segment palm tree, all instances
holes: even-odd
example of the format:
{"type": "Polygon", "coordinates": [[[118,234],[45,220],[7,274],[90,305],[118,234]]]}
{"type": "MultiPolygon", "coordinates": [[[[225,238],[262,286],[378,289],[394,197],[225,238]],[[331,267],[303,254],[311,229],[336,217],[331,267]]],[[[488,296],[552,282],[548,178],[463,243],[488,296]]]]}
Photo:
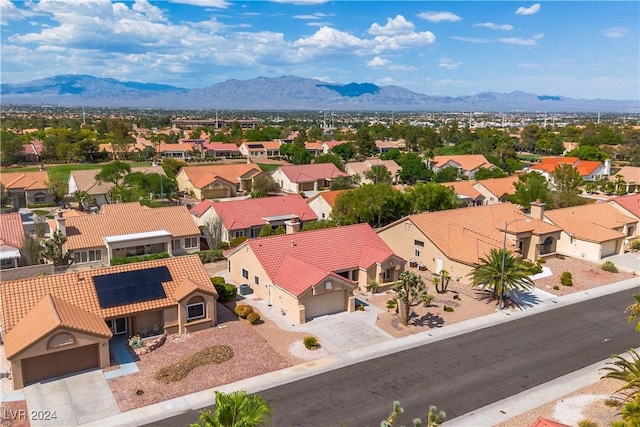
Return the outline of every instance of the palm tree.
{"type": "Polygon", "coordinates": [[[88,205],[95,203],[95,199],[88,192],[81,190],[74,192],[71,196],[71,200],[77,203],[80,211],[84,211],[84,207],[85,203],[88,205]]]}
{"type": "Polygon", "coordinates": [[[625,397],[625,401],[628,402],[635,400],[640,399],[640,355],[633,349],[629,350],[630,359],[617,355],[612,356],[613,361],[608,363],[609,364],[600,370],[606,372],[601,378],[611,378],[621,380],[626,383],[614,393],[622,393],[625,397]]]}
{"type": "Polygon", "coordinates": [[[640,332],[640,294],[635,294],[634,297],[636,301],[627,307],[626,311],[629,315],[628,317],[628,321],[631,322],[637,321],[636,326],[636,330],[640,332]]]}
{"type": "Polygon", "coordinates": [[[245,391],[241,390],[227,394],[215,391],[215,412],[206,411],[202,411],[198,422],[190,427],[254,427],[265,423],[271,417],[271,408],[265,399],[258,395],[253,395],[249,396],[245,391]]]}
{"type": "Polygon", "coordinates": [[[480,258],[480,263],[469,275],[472,279],[472,286],[480,286],[483,290],[488,289],[492,289],[492,300],[498,300],[503,291],[524,291],[532,289],[534,286],[532,281],[529,277],[530,273],[530,269],[521,257],[514,255],[512,251],[504,249],[494,249],[490,251],[488,258],[480,258]]]}

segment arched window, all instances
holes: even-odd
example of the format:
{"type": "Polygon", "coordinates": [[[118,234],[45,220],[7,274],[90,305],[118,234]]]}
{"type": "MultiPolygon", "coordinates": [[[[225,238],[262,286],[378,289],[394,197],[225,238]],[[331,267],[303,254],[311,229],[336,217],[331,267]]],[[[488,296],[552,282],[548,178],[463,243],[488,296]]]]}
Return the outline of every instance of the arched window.
{"type": "Polygon", "coordinates": [[[34,201],[36,204],[45,203],[46,201],[46,194],[44,193],[36,193],[34,196],[34,201]]]}
{"type": "Polygon", "coordinates": [[[62,332],[53,336],[48,340],[47,345],[47,350],[59,348],[65,346],[72,345],[76,343],[75,337],[71,334],[66,332],[62,332]]]}
{"type": "Polygon", "coordinates": [[[552,252],[553,248],[554,239],[551,237],[547,237],[541,245],[540,248],[540,254],[547,254],[552,252]]]}
{"type": "Polygon", "coordinates": [[[201,319],[206,317],[206,304],[204,298],[201,296],[194,296],[188,301],[187,306],[187,323],[194,320],[201,319]]]}

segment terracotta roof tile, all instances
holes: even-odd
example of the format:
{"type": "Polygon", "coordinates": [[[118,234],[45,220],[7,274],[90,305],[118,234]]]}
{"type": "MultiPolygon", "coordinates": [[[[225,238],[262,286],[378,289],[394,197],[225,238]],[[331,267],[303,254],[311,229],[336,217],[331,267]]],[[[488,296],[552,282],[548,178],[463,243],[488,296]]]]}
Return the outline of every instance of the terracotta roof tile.
{"type": "Polygon", "coordinates": [[[217,296],[215,289],[210,283],[206,284],[196,282],[185,276],[176,288],[173,294],[173,298],[177,301],[180,301],[195,291],[199,291],[217,296]]]}
{"type": "Polygon", "coordinates": [[[636,185],[640,184],[640,167],[624,166],[614,175],[610,175],[609,179],[613,181],[617,180],[616,176],[621,175],[627,184],[636,185]]]}
{"type": "Polygon", "coordinates": [[[88,215],[66,218],[67,241],[65,245],[68,250],[86,248],[101,247],[105,246],[103,237],[163,230],[167,230],[175,237],[181,237],[199,235],[200,231],[195,221],[185,206],[174,206],[151,209],[146,209],[137,202],[129,203],[103,205],[99,214],[88,215]]]}
{"type": "Polygon", "coordinates": [[[47,183],[49,180],[48,171],[35,171],[33,172],[4,172],[0,173],[0,181],[6,189],[28,189],[30,190],[47,189],[47,183]]]}
{"type": "Polygon", "coordinates": [[[5,214],[0,214],[0,240],[4,241],[4,243],[19,249],[22,246],[25,235],[21,215],[18,213],[9,213],[5,214]]]}
{"type": "Polygon", "coordinates": [[[199,218],[200,217],[212,206],[213,202],[212,200],[205,200],[192,207],[190,211],[191,214],[199,218]]]}
{"type": "Polygon", "coordinates": [[[69,273],[46,276],[7,282],[3,282],[0,291],[4,332],[10,332],[48,293],[72,305],[105,319],[127,316],[152,310],[156,310],[175,306],[176,302],[173,296],[183,279],[188,278],[202,289],[208,289],[210,293],[217,295],[208,275],[197,255],[184,256],[69,273]],[[172,281],[162,283],[167,297],[153,300],[105,308],[100,306],[92,277],[97,276],[152,268],[166,266],[171,274],[172,281]]]}
{"type": "Polygon", "coordinates": [[[233,184],[240,184],[240,177],[245,177],[250,178],[262,172],[256,164],[239,163],[237,164],[220,165],[198,166],[186,166],[181,169],[187,176],[192,185],[196,188],[202,189],[211,183],[217,177],[221,178],[233,184]]]}
{"type": "Polygon", "coordinates": [[[470,197],[473,201],[483,198],[482,194],[475,188],[475,181],[463,180],[465,181],[459,181],[443,183],[442,185],[452,188],[455,192],[458,195],[470,197]]]}
{"type": "Polygon", "coordinates": [[[555,170],[556,167],[562,164],[570,164],[579,172],[581,176],[587,176],[593,173],[598,167],[602,166],[602,163],[595,161],[591,161],[581,160],[577,157],[548,157],[550,158],[545,158],[540,162],[529,167],[528,169],[542,172],[551,173],[555,170]]]}
{"type": "Polygon", "coordinates": [[[295,195],[254,198],[235,201],[215,202],[211,205],[222,221],[224,226],[227,230],[236,230],[265,225],[265,220],[262,218],[268,217],[286,215],[297,215],[301,221],[305,221],[318,220],[317,216],[300,195],[295,195]]]}
{"type": "Polygon", "coordinates": [[[352,225],[248,240],[229,254],[248,244],[251,249],[273,283],[281,287],[294,295],[299,296],[320,280],[333,272],[360,267],[368,268],[377,262],[383,262],[395,254],[368,224],[352,225]]]}
{"type": "Polygon", "coordinates": [[[602,242],[626,237],[623,233],[614,229],[621,228],[626,224],[635,224],[639,220],[627,216],[623,214],[614,207],[605,202],[585,205],[547,211],[544,214],[546,218],[561,228],[567,233],[571,233],[578,239],[596,242],[602,242]]]}
{"type": "Polygon", "coordinates": [[[637,217],[640,218],[640,193],[629,195],[614,198],[611,202],[618,204],[637,217]]]}
{"type": "Polygon", "coordinates": [[[444,168],[448,163],[453,162],[457,163],[465,171],[472,171],[481,168],[488,168],[494,166],[482,155],[444,155],[440,156],[434,156],[431,162],[434,163],[437,168],[444,168]]]}
{"type": "MultiPolygon", "coordinates": [[[[94,178],[100,171],[100,169],[93,169],[89,170],[79,170],[71,172],[70,176],[73,176],[74,180],[79,191],[85,191],[92,195],[100,195],[108,193],[114,185],[112,183],[104,182],[99,182],[94,178]]],[[[140,172],[145,174],[156,173],[166,176],[163,168],[159,167],[131,167],[131,173],[140,172]]]]}
{"type": "Polygon", "coordinates": [[[220,151],[229,151],[235,153],[239,153],[239,149],[237,145],[233,143],[214,142],[204,143],[203,147],[205,150],[220,151]]]}
{"type": "Polygon", "coordinates": [[[348,177],[349,175],[341,171],[332,163],[325,163],[323,164],[314,164],[296,165],[280,166],[279,168],[288,178],[291,182],[296,183],[311,182],[326,179],[334,179],[341,176],[344,177],[348,177]]]}
{"type": "Polygon", "coordinates": [[[531,426],[532,427],[570,427],[569,425],[558,422],[541,417],[538,417],[531,426]]]}
{"type": "Polygon", "coordinates": [[[500,178],[494,178],[478,181],[474,185],[481,185],[497,197],[501,198],[506,195],[510,195],[515,194],[515,190],[514,183],[518,182],[518,177],[514,175],[515,176],[511,176],[500,178]]]}
{"type": "Polygon", "coordinates": [[[313,197],[307,200],[307,204],[314,200],[321,197],[331,208],[335,207],[336,200],[339,195],[347,191],[348,190],[332,190],[328,191],[324,191],[319,193],[313,197]]]}
{"type": "Polygon", "coordinates": [[[376,158],[374,159],[368,159],[362,162],[351,162],[346,164],[345,168],[363,177],[366,172],[370,170],[374,166],[383,166],[390,172],[392,177],[396,175],[402,168],[393,160],[381,160],[376,158]]]}

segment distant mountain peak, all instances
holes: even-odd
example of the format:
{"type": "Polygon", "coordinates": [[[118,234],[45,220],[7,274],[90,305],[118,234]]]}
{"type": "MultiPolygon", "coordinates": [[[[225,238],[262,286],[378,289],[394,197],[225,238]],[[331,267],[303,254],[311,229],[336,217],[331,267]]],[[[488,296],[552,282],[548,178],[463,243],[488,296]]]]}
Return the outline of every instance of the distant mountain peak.
{"type": "Polygon", "coordinates": [[[370,83],[357,83],[353,82],[345,85],[327,84],[318,84],[317,87],[324,87],[334,91],[338,93],[342,96],[349,97],[358,97],[367,94],[376,94],[380,92],[380,88],[374,84],[370,83]]]}

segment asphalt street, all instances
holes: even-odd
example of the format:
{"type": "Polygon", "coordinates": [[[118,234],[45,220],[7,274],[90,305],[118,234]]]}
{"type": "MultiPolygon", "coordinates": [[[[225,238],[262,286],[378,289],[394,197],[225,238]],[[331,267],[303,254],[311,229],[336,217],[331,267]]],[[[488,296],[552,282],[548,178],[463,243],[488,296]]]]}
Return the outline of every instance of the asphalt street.
{"type": "MultiPolygon", "coordinates": [[[[393,400],[399,400],[405,410],[398,425],[410,425],[413,418],[425,418],[428,405],[435,405],[446,412],[449,420],[610,357],[640,344],[637,333],[627,321],[623,310],[633,301],[633,291],[624,291],[566,306],[454,337],[320,374],[309,378],[266,390],[260,393],[272,405],[274,426],[376,426],[389,414],[393,400]]],[[[197,420],[198,411],[190,411],[152,425],[185,426],[197,420]]]]}

